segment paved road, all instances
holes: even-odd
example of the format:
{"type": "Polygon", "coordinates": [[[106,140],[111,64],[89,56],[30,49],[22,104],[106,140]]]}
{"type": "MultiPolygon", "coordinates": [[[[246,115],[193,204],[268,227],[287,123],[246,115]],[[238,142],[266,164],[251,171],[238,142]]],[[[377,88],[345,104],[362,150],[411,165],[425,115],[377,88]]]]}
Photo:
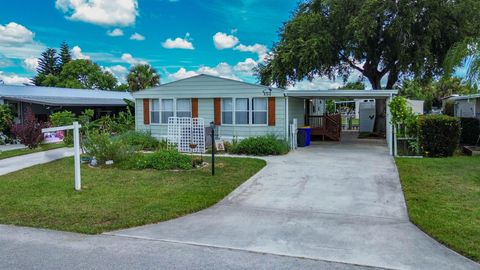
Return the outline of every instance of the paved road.
{"type": "Polygon", "coordinates": [[[8,174],[9,173],[29,167],[36,165],[50,162],[59,159],[71,156],[74,154],[73,148],[60,148],[57,149],[40,152],[19,156],[14,157],[0,160],[0,175],[8,174]]]}
{"type": "Polygon", "coordinates": [[[188,216],[162,223],[113,232],[110,235],[156,240],[210,247],[250,251],[359,265],[397,269],[480,269],[479,265],[455,253],[428,237],[409,221],[396,167],[384,144],[373,140],[345,140],[342,144],[327,143],[299,150],[286,156],[268,158],[268,166],[251,180],[247,182],[216,206],[188,216]]]}
{"type": "Polygon", "coordinates": [[[302,269],[337,270],[372,270],[372,268],[359,267],[346,264],[318,261],[298,258],[218,248],[212,248],[183,244],[101,235],[93,236],[45,230],[0,225],[0,269],[4,270],[59,269],[79,270],[98,269],[126,270],[153,269],[280,269],[302,269]]]}

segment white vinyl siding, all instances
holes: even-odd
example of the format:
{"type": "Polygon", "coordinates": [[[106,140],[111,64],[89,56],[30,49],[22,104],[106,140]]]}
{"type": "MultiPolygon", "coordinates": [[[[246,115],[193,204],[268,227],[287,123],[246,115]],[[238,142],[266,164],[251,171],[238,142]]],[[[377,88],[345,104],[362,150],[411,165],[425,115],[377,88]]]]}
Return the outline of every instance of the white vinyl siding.
{"type": "Polygon", "coordinates": [[[221,118],[222,124],[233,124],[233,99],[231,98],[224,98],[222,99],[221,108],[221,118]]]}

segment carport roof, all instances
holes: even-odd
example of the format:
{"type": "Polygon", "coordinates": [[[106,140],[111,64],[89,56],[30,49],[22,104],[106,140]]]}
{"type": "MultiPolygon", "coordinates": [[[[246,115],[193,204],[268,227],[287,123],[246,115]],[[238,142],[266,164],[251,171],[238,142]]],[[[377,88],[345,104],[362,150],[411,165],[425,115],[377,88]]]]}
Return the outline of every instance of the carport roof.
{"type": "Polygon", "coordinates": [[[318,97],[325,98],[356,98],[360,99],[381,98],[388,98],[394,96],[398,94],[398,90],[285,90],[285,95],[289,97],[293,97],[314,98],[318,97]]]}

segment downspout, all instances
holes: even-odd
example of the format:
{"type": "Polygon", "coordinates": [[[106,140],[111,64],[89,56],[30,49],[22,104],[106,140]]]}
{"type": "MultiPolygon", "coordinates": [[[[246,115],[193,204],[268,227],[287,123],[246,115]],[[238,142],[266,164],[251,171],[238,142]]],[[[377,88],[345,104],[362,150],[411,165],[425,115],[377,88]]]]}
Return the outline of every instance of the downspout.
{"type": "Polygon", "coordinates": [[[285,106],[285,140],[290,143],[289,136],[289,109],[288,96],[284,90],[285,106]]]}

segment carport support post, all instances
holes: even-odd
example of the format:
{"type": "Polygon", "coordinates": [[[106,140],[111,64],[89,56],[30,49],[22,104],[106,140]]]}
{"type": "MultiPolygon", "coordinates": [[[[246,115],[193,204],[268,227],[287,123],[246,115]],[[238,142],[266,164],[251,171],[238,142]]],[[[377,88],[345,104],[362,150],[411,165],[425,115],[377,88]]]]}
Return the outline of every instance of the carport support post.
{"type": "Polygon", "coordinates": [[[76,192],[81,190],[81,184],[80,163],[80,135],[79,130],[80,126],[78,122],[73,122],[73,130],[74,150],[74,162],[75,182],[75,188],[76,192]]]}

